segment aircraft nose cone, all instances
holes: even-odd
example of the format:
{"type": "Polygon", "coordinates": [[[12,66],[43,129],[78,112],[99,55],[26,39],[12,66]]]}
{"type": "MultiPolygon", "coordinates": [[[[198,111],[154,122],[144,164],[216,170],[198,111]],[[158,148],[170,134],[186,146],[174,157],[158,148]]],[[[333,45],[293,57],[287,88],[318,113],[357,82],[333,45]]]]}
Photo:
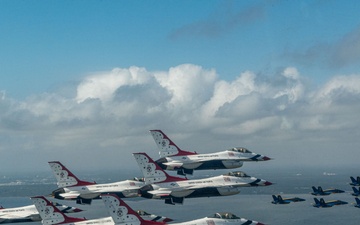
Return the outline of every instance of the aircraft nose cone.
{"type": "Polygon", "coordinates": [[[167,223],[165,222],[170,222],[174,220],[170,218],[166,218],[162,221],[164,222],[167,223]]]}
{"type": "Polygon", "coordinates": [[[265,161],[271,160],[272,159],[266,156],[264,156],[263,159],[265,161]]]}
{"type": "Polygon", "coordinates": [[[271,182],[267,181],[264,183],[266,187],[267,186],[274,184],[271,182]]]}

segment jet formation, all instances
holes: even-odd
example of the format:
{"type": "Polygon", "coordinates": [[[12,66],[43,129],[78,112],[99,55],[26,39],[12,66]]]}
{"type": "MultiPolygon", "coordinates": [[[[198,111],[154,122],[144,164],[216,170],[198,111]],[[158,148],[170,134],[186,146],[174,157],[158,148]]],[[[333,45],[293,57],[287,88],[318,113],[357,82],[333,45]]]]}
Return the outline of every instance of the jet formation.
{"type": "MultiPolygon", "coordinates": [[[[128,224],[149,225],[167,225],[167,222],[162,222],[144,219],[135,211],[130,207],[120,198],[116,195],[112,194],[103,194],[102,199],[106,208],[110,215],[110,217],[88,220],[84,218],[80,218],[70,217],[64,214],[55,207],[43,196],[31,197],[43,220],[42,223],[49,225],[55,224],[74,225],[100,224],[107,225],[124,225],[128,224]]],[[[263,225],[262,223],[238,217],[231,213],[217,213],[213,216],[181,223],[170,223],[173,225],[202,225],[206,224],[223,225],[263,225]]]]}
{"type": "MultiPolygon", "coordinates": [[[[193,175],[195,170],[217,170],[234,169],[242,167],[244,163],[266,161],[272,159],[267,156],[255,153],[243,147],[234,147],[226,150],[213,153],[200,153],[182,150],[161,130],[149,130],[158,148],[160,159],[154,160],[144,152],[132,153],[143,175],[141,179],[136,178],[129,180],[100,184],[93,181],[86,181],[80,179],[59,161],[50,161],[49,165],[56,179],[58,188],[51,193],[51,197],[61,200],[71,200],[77,203],[90,205],[93,199],[102,199],[111,216],[97,219],[87,220],[83,218],[70,217],[62,212],[62,207],[53,203],[43,196],[31,197],[35,205],[9,209],[0,208],[0,223],[7,222],[18,222],[42,220],[42,224],[75,224],[79,225],[86,224],[110,224],[165,225],[172,220],[166,217],[154,215],[143,211],[135,211],[126,204],[123,199],[139,197],[162,200],[167,204],[184,204],[184,199],[208,197],[236,195],[244,188],[262,187],[272,185],[272,182],[259,178],[253,177],[242,171],[228,171],[220,175],[197,179],[188,179],[187,175],[193,175]],[[176,171],[179,176],[172,176],[166,171],[176,171]]],[[[186,222],[170,223],[174,225],[215,225],[264,224],[259,222],[241,218],[229,212],[220,212],[207,217],[186,222]]],[[[313,207],[325,208],[348,203],[340,200],[325,201],[322,197],[319,201],[316,197],[313,207]]],[[[274,204],[288,204],[292,202],[301,202],[306,200],[298,197],[284,198],[280,195],[272,195],[274,204]]],[[[313,185],[313,195],[328,195],[345,191],[337,189],[327,189],[323,190],[320,186],[316,189],[313,185]]],[[[351,186],[360,186],[360,176],[355,179],[351,177],[351,186]]],[[[359,196],[360,188],[352,187],[354,196],[359,196]]],[[[66,212],[81,210],[73,207],[68,207],[66,212]]],[[[356,202],[355,207],[360,207],[360,200],[355,198],[356,202]]]]}
{"type": "Polygon", "coordinates": [[[165,199],[165,204],[183,204],[184,198],[208,197],[217,196],[223,196],[234,195],[240,193],[240,188],[245,187],[267,186],[272,184],[271,182],[253,177],[251,177],[244,173],[239,171],[235,172],[231,172],[223,175],[201,179],[195,179],[189,180],[186,178],[172,176],[167,173],[154,161],[145,153],[133,153],[134,156],[143,174],[146,185],[139,189],[139,194],[143,197],[153,199],[165,199]]]}

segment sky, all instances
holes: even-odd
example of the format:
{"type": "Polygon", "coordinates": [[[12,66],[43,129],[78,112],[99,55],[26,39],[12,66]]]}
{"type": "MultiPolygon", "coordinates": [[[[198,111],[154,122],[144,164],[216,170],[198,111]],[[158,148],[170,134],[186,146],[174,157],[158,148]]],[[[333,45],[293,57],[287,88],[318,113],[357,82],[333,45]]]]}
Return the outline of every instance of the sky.
{"type": "Polygon", "coordinates": [[[131,152],[147,152],[154,158],[158,157],[155,144],[148,130],[161,129],[181,148],[203,153],[220,151],[235,146],[242,146],[275,159],[261,168],[306,167],[321,167],[329,171],[335,166],[357,167],[360,156],[359,146],[360,102],[360,3],[356,1],[218,1],[214,0],[182,1],[101,1],[89,0],[65,1],[1,0],[0,6],[0,167],[2,172],[49,170],[47,161],[58,160],[76,170],[101,169],[137,168],[131,152]]]}

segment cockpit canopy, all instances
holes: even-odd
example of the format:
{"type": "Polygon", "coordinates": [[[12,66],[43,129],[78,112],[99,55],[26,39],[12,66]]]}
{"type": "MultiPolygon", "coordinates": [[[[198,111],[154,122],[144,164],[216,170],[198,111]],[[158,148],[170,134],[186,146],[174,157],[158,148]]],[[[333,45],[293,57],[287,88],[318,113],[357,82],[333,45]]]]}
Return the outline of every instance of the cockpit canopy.
{"type": "Polygon", "coordinates": [[[227,150],[230,151],[231,151],[243,153],[253,153],[251,151],[246,148],[242,147],[234,147],[227,150]]]}
{"type": "Polygon", "coordinates": [[[242,177],[251,177],[245,173],[241,171],[232,171],[234,172],[230,172],[226,174],[223,174],[227,176],[242,177]]]}
{"type": "Polygon", "coordinates": [[[216,213],[211,216],[209,216],[209,218],[213,218],[228,219],[241,219],[235,215],[234,214],[225,212],[226,213],[216,213]]]}

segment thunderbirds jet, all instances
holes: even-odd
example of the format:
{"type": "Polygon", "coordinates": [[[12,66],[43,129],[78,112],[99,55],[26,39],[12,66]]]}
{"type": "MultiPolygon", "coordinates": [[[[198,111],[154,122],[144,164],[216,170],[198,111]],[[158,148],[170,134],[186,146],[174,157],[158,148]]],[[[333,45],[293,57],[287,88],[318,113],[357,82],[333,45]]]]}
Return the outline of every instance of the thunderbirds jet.
{"type": "Polygon", "coordinates": [[[335,193],[344,193],[344,191],[339,189],[327,189],[323,190],[321,186],[318,186],[317,190],[316,187],[312,186],[313,192],[310,194],[315,195],[329,195],[335,193]]]}
{"type": "MultiPolygon", "coordinates": [[[[41,221],[41,218],[35,206],[36,205],[30,205],[26,206],[13,208],[4,208],[0,206],[0,224],[5,223],[30,222],[37,221],[41,221]]],[[[66,213],[72,213],[81,212],[82,210],[78,208],[74,207],[70,207],[65,205],[57,204],[59,203],[54,203],[55,205],[61,212],[66,213]]]]}
{"type": "Polygon", "coordinates": [[[351,181],[352,182],[348,184],[355,186],[360,186],[360,176],[357,176],[356,180],[354,177],[350,176],[351,181]]]}
{"type": "MultiPolygon", "coordinates": [[[[134,224],[141,225],[165,225],[167,224],[146,220],[138,216],[138,214],[122,200],[118,196],[114,195],[103,195],[103,200],[112,218],[116,225],[134,224]]],[[[178,223],[171,223],[171,225],[264,225],[256,221],[249,220],[242,218],[240,218],[231,213],[217,213],[213,215],[213,216],[186,222],[178,223]]]]}
{"type": "Polygon", "coordinates": [[[58,189],[57,189],[52,192],[52,196],[58,199],[71,200],[75,200],[79,204],[91,204],[92,199],[99,199],[102,193],[115,193],[122,197],[128,198],[131,197],[137,197],[138,189],[146,184],[142,181],[136,180],[127,180],[118,182],[102,184],[97,184],[94,182],[83,181],[77,178],[71,171],[67,169],[64,165],[57,161],[53,161],[48,163],[49,164],[57,180],[58,189]]]}
{"type": "Polygon", "coordinates": [[[193,174],[193,170],[223,169],[227,169],[238,168],[242,166],[244,161],[266,161],[271,159],[266,156],[254,153],[245,148],[241,147],[231,148],[227,150],[219,152],[214,153],[202,154],[198,154],[194,152],[191,152],[180,149],[175,143],[160,130],[150,130],[151,135],[153,136],[154,140],[157,145],[159,150],[159,154],[161,158],[156,161],[162,169],[169,170],[176,170],[179,175],[193,174]]]}
{"type": "Polygon", "coordinates": [[[209,178],[189,180],[185,178],[177,177],[169,175],[145,153],[133,153],[134,156],[144,176],[145,182],[148,184],[139,189],[139,195],[146,198],[161,199],[165,199],[165,204],[182,204],[185,198],[206,197],[219,196],[234,195],[239,193],[241,187],[266,186],[273,184],[271,182],[253,177],[251,177],[242,172],[231,172],[227,174],[209,178]]]}
{"type": "Polygon", "coordinates": [[[357,190],[355,187],[352,187],[353,191],[352,195],[355,196],[359,196],[360,194],[360,186],[357,190]]]}
{"type": "Polygon", "coordinates": [[[305,201],[305,199],[300,198],[296,197],[292,198],[282,198],[279,194],[278,196],[272,195],[273,199],[272,203],[275,204],[288,204],[292,202],[298,202],[305,201]]]}
{"type": "MultiPolygon", "coordinates": [[[[60,224],[65,225],[63,224],[74,225],[91,225],[95,224],[108,225],[113,225],[115,224],[112,217],[108,217],[96,219],[87,220],[86,218],[80,218],[70,217],[66,215],[56,207],[52,203],[42,196],[38,196],[31,198],[35,205],[37,210],[40,215],[42,219],[42,224],[47,225],[60,224]]],[[[167,221],[172,221],[171,219],[164,217],[154,215],[150,214],[153,216],[158,218],[154,219],[154,218],[149,222],[154,223],[163,224],[167,221]]],[[[150,217],[147,215],[143,215],[145,216],[140,215],[135,212],[136,216],[137,215],[142,219],[150,217]]],[[[119,210],[118,213],[122,213],[119,210]]]]}
{"type": "Polygon", "coordinates": [[[315,204],[313,204],[314,207],[321,208],[326,208],[331,207],[335,205],[341,205],[348,204],[347,202],[339,200],[335,200],[327,201],[325,202],[323,198],[320,199],[320,201],[316,198],[314,198],[315,204]]]}

